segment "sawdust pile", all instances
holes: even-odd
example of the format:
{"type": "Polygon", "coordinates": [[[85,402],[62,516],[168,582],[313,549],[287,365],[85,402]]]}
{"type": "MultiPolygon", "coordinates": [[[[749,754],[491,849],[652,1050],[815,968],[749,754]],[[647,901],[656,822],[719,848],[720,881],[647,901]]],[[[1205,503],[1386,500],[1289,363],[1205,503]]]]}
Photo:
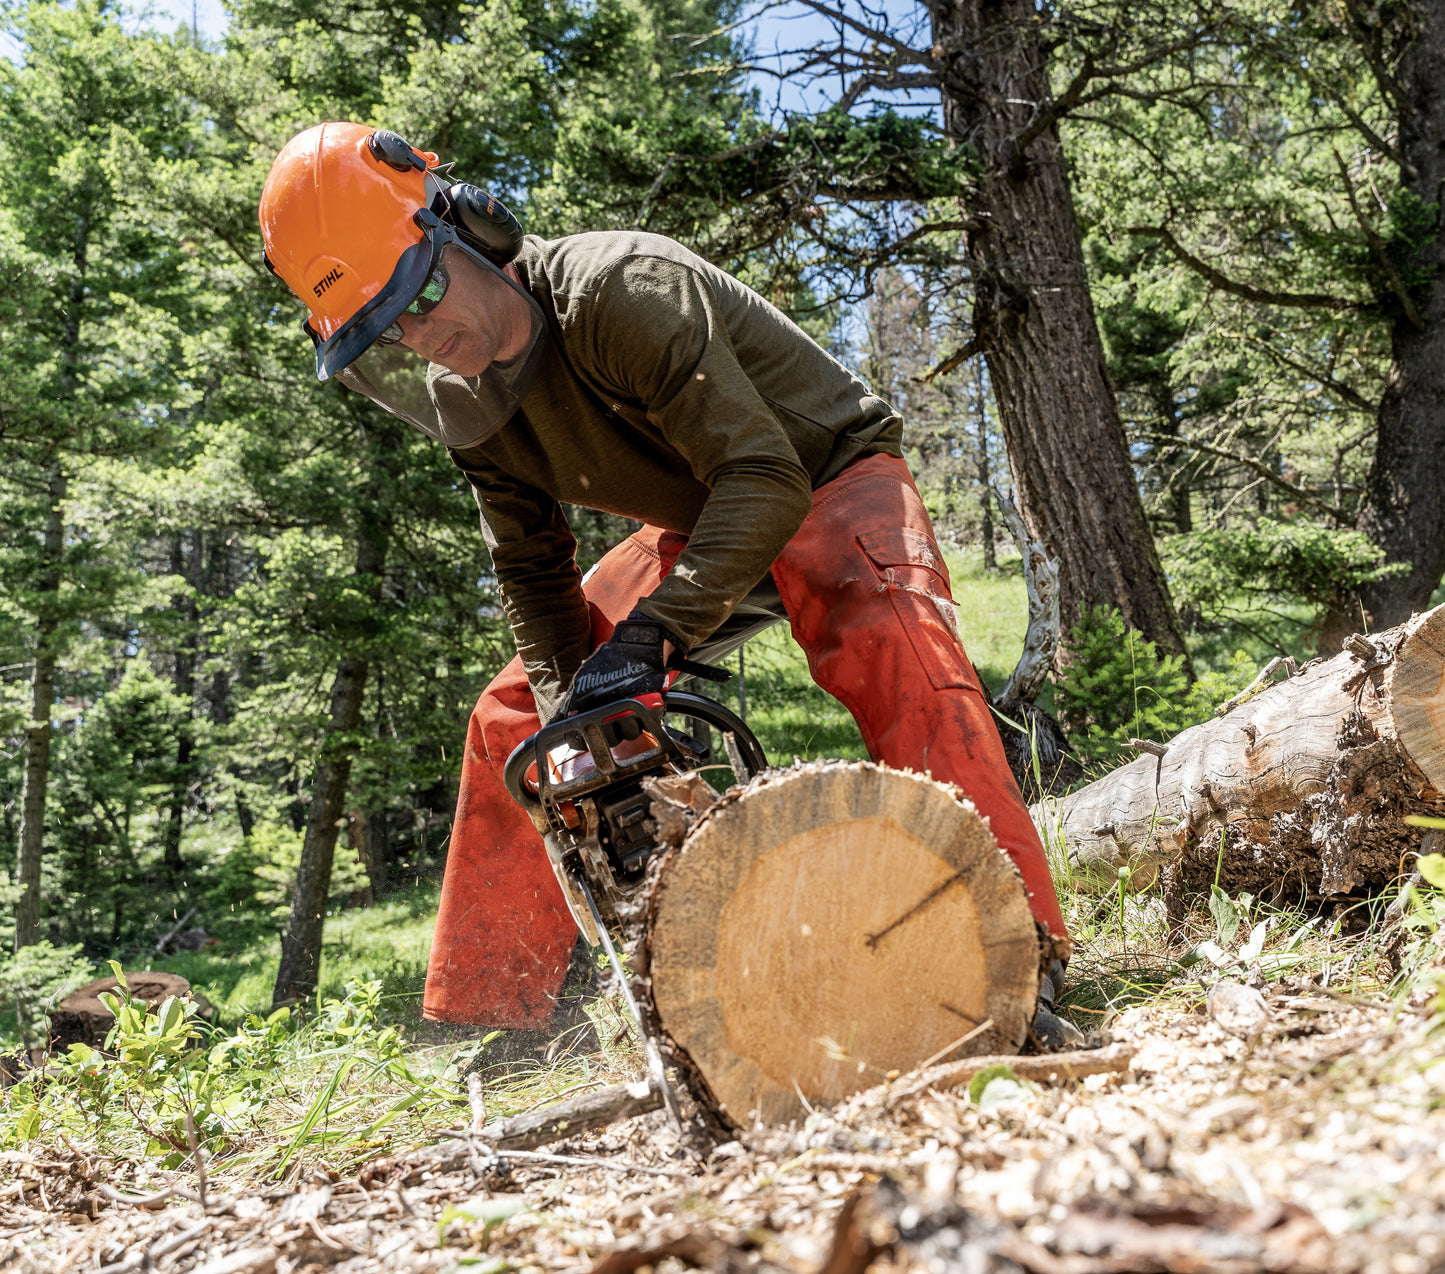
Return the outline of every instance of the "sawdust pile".
{"type": "Polygon", "coordinates": [[[523,1158],[476,1148],[463,1171],[428,1177],[402,1159],[377,1163],[352,1180],[317,1178],[296,1192],[226,1195],[224,1181],[211,1181],[205,1204],[171,1199],[147,1209],[113,1201],[123,1180],[97,1149],[70,1145],[0,1158],[0,1268],[19,1271],[203,1271],[207,1274],[297,1274],[301,1271],[581,1271],[620,1274],[647,1267],[830,1274],[895,1271],[1173,1272],[1348,1271],[1411,1274],[1445,1271],[1445,1050],[1425,1034],[1425,1015],[1296,987],[1277,986],[1267,997],[1271,1018],[1262,1035],[1237,1039],[1199,1010],[1156,1004],[1124,1013],[1113,1025],[1114,1038],[1134,1046],[1132,1070],[1053,1087],[995,1079],[974,1093],[906,1080],[866,1092],[791,1129],[758,1128],[696,1160],[655,1114],[523,1158]]]}

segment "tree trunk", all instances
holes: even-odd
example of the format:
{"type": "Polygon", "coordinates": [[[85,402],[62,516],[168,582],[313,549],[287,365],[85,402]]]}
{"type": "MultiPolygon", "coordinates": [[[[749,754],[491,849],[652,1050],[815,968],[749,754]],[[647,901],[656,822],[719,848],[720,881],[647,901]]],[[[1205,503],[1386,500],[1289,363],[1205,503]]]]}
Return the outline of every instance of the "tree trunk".
{"type": "MultiPolygon", "coordinates": [[[[315,993],[318,981],[324,918],[339,828],[342,823],[356,732],[360,720],[369,661],[357,654],[341,659],[332,686],[330,712],[313,781],[297,878],[283,943],[272,1005],[308,1000],[315,993]]],[[[390,520],[380,485],[385,458],[374,453],[386,450],[395,436],[384,423],[376,432],[377,444],[366,459],[373,465],[373,482],[357,516],[359,541],[355,573],[371,601],[379,600],[390,535],[390,520]]]]}
{"type": "Polygon", "coordinates": [[[984,379],[981,369],[975,367],[975,396],[978,412],[978,452],[977,475],[980,494],[982,558],[985,573],[994,574],[998,571],[996,548],[994,540],[995,530],[992,512],[992,468],[989,447],[989,432],[984,379]]]}
{"type": "Polygon", "coordinates": [[[823,763],[765,775],[721,798],[661,867],[650,900],[646,945],[652,1007],[696,1093],[732,1126],[751,1127],[755,1114],[768,1124],[800,1118],[808,1101],[833,1101],[876,1083],[889,1073],[970,1053],[1016,1051],[1029,1034],[1039,982],[1041,947],[1022,882],[973,807],[925,776],[863,764],[823,763]]]}
{"type": "MultiPolygon", "coordinates": [[[[193,775],[194,737],[189,715],[177,735],[175,774],[163,839],[163,866],[172,883],[180,880],[183,870],[181,851],[185,804],[193,775]]],[[[175,651],[173,685],[177,694],[193,705],[195,688],[194,674],[198,641],[196,604],[193,595],[183,593],[172,596],[172,605],[187,623],[187,630],[175,651]]],[[[178,534],[172,540],[170,554],[170,572],[197,586],[203,551],[202,532],[198,529],[193,532],[194,546],[188,570],[183,536],[178,534]]]]}
{"type": "Polygon", "coordinates": [[[1161,868],[1181,860],[1188,878],[1203,884],[1218,876],[1225,887],[1279,899],[1335,896],[1389,886],[1420,847],[1421,831],[1402,821],[1409,814],[1439,815],[1445,808],[1445,606],[1342,652],[1240,702],[1228,713],[1178,734],[1162,757],[1146,753],[1061,801],[1033,806],[1031,813],[1046,840],[1062,846],[1082,879],[1101,887],[1116,884],[1121,870],[1139,887],[1150,884],[1161,868]]]}
{"type": "Polygon", "coordinates": [[[1019,505],[1032,538],[1042,541],[1061,560],[1063,621],[1066,635],[1092,605],[1118,607],[1128,624],[1169,652],[1185,653],[1185,645],[1137,489],[1113,393],[1105,377],[1104,354],[1087,285],[1079,230],[1057,127],[1047,127],[1020,150],[1018,139],[1051,103],[1036,6],[1026,0],[936,0],[932,5],[934,39],[944,58],[943,116],[947,136],[976,153],[982,170],[967,210],[981,228],[965,232],[965,250],[975,269],[975,331],[994,386],[1019,505]]]}
{"type": "Polygon", "coordinates": [[[1408,290],[1416,312],[1408,313],[1402,305],[1392,324],[1392,366],[1378,412],[1379,427],[1376,454],[1358,527],[1384,550],[1388,561],[1410,564],[1408,573],[1368,584],[1362,590],[1362,600],[1374,627],[1394,626],[1426,607],[1445,570],[1445,243],[1441,234],[1441,191],[1445,184],[1445,3],[1425,0],[1407,8],[1415,27],[1405,40],[1396,76],[1399,86],[1398,149],[1414,171],[1401,173],[1402,188],[1423,204],[1432,224],[1417,228],[1423,242],[1414,247],[1399,234],[1389,247],[1400,256],[1398,274],[1416,284],[1408,290]]]}
{"type": "Polygon", "coordinates": [[[15,907],[15,950],[39,941],[40,879],[52,736],[51,722],[56,666],[54,640],[58,627],[58,599],[64,543],[64,500],[67,489],[67,475],[57,467],[48,483],[49,504],[43,546],[43,572],[40,579],[40,607],[31,690],[30,722],[27,727],[21,805],[21,821],[16,874],[21,893],[15,907]]]}
{"type": "Polygon", "coordinates": [[[334,859],[335,846],[349,779],[353,743],[349,737],[358,727],[368,662],[360,657],[341,660],[332,685],[330,715],[313,781],[299,868],[287,925],[282,940],[281,959],[273,995],[273,1006],[307,999],[315,993],[318,980],[324,917],[334,859]]]}

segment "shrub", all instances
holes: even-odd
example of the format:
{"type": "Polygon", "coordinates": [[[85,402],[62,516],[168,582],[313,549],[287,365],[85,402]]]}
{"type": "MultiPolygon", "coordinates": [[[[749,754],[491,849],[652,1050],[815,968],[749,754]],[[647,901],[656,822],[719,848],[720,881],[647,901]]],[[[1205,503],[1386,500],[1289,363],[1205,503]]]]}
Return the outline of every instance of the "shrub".
{"type": "Polygon", "coordinates": [[[42,1047],[48,1042],[49,1014],[59,999],[87,981],[92,975],[92,964],[81,957],[82,946],[56,947],[46,940],[23,948],[11,956],[0,957],[0,1006],[13,1010],[22,1046],[28,1049],[42,1047]]]}
{"type": "Polygon", "coordinates": [[[1118,609],[1096,607],[1071,631],[1071,658],[1057,682],[1055,704],[1074,751],[1086,761],[1114,764],[1130,737],[1163,741],[1211,716],[1214,707],[1247,684],[1255,671],[1244,653],[1236,653],[1226,670],[1206,673],[1191,683],[1182,656],[1163,654],[1136,630],[1127,629],[1118,609]]]}
{"type": "Polygon", "coordinates": [[[1382,564],[1383,552],[1358,531],[1331,529],[1299,517],[1288,521],[1262,520],[1252,527],[1205,530],[1167,537],[1161,544],[1161,558],[1169,576],[1174,599],[1181,609],[1215,622],[1235,622],[1273,606],[1302,601],[1321,613],[1350,599],[1363,584],[1408,570],[1404,563],[1382,564]]]}

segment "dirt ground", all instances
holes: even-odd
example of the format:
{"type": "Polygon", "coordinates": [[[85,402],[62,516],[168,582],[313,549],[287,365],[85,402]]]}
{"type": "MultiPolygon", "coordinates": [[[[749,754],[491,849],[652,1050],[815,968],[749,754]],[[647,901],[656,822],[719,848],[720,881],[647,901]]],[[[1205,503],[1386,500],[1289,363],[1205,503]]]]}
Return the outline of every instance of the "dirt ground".
{"type": "Polygon", "coordinates": [[[104,1148],[66,1145],[0,1157],[0,1268],[19,1271],[203,1271],[207,1274],[458,1270],[622,1273],[647,1267],[830,1274],[1023,1270],[1046,1274],[1143,1271],[1362,1271],[1403,1274],[1445,1271],[1445,1044],[1428,1035],[1425,1010],[1340,996],[1302,980],[1266,990],[1272,1020],[1251,1040],[1230,1035],[1197,1004],[1180,997],[1124,1012],[1109,1029],[1131,1061],[1123,1072],[1040,1086],[1008,1079],[951,1088],[949,1067],[893,1080],[790,1128],[756,1128],[701,1155],[688,1149],[655,1113],[546,1149],[540,1158],[475,1149],[464,1171],[430,1176],[399,1156],[344,1180],[314,1172],[297,1190],[227,1194],[224,1178],[210,1181],[205,1204],[172,1198],[147,1209],[106,1196],[145,1187],[105,1166],[104,1148]]]}

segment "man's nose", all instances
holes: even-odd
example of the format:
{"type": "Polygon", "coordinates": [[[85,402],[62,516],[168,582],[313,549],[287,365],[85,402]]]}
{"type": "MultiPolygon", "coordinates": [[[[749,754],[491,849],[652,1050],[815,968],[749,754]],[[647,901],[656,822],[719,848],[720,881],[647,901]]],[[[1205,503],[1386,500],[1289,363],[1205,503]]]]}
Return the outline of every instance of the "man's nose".
{"type": "Polygon", "coordinates": [[[420,352],[425,352],[435,334],[432,330],[435,322],[431,314],[402,313],[397,320],[402,332],[402,343],[420,352]]]}

